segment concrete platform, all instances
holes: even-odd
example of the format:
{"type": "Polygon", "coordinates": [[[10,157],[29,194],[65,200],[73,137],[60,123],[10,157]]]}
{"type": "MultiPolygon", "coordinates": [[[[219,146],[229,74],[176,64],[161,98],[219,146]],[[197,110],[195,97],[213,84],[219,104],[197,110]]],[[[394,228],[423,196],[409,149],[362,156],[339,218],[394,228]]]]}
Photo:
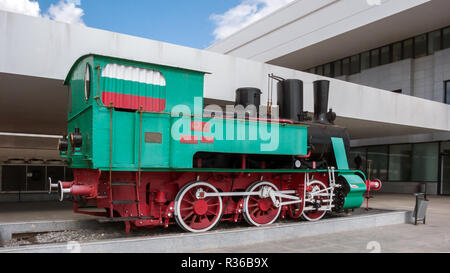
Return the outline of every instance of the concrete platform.
{"type": "Polygon", "coordinates": [[[96,228],[100,225],[97,220],[93,219],[89,219],[85,220],[63,220],[43,221],[21,222],[0,223],[0,246],[3,246],[4,244],[12,239],[13,234],[32,233],[46,232],[61,231],[84,229],[96,228]]]}
{"type": "MultiPolygon", "coordinates": [[[[82,243],[78,244],[80,251],[86,253],[109,252],[140,252],[144,253],[153,252],[200,252],[209,249],[217,249],[231,247],[235,248],[260,243],[267,243],[278,244],[277,241],[288,240],[297,240],[303,237],[347,231],[357,231],[366,228],[390,225],[403,224],[410,221],[410,212],[404,211],[386,211],[384,212],[326,219],[316,222],[306,222],[280,223],[266,227],[261,227],[235,228],[227,230],[220,230],[199,234],[185,233],[152,237],[151,238],[145,237],[128,239],[119,239],[82,243]]],[[[73,241],[68,246],[68,243],[47,245],[40,245],[25,247],[0,249],[0,252],[41,253],[68,252],[72,251],[73,241]]]]}
{"type": "Polygon", "coordinates": [[[91,216],[73,213],[73,203],[68,201],[63,202],[55,201],[42,201],[40,202],[14,202],[0,203],[0,223],[17,223],[24,222],[47,221],[76,220],[88,220],[94,218],[91,216]]]}
{"type": "MultiPolygon", "coordinates": [[[[361,229],[357,231],[347,231],[307,237],[291,240],[281,240],[274,243],[270,242],[266,243],[252,244],[245,246],[230,247],[224,248],[212,248],[198,252],[213,253],[327,253],[368,253],[372,252],[391,253],[450,253],[450,196],[433,196],[428,196],[430,202],[427,213],[427,221],[426,225],[420,224],[416,226],[411,224],[405,224],[376,227],[361,229]]],[[[413,194],[376,194],[375,198],[371,199],[370,207],[379,209],[414,210],[415,198],[413,194]]]]}
{"type": "Polygon", "coordinates": [[[92,228],[98,226],[97,217],[88,216],[88,215],[75,214],[73,211],[73,204],[70,202],[45,201],[43,202],[24,202],[2,203],[0,206],[0,246],[11,239],[13,234],[24,233],[32,233],[52,231],[74,230],[82,228],[92,228]]]}
{"type": "MultiPolygon", "coordinates": [[[[409,224],[404,224],[408,219],[389,225],[381,225],[387,216],[377,216],[378,220],[369,220],[359,221],[350,217],[341,219],[352,221],[346,223],[339,219],[329,219],[314,224],[304,222],[287,225],[283,227],[274,226],[263,228],[237,228],[239,235],[234,239],[227,238],[236,229],[220,230],[200,235],[184,233],[180,235],[177,229],[172,234],[163,229],[157,231],[158,236],[144,236],[139,234],[133,238],[104,240],[97,242],[82,243],[81,252],[126,252],[131,250],[135,252],[242,252],[247,253],[264,252],[305,252],[309,253],[318,252],[368,252],[375,251],[378,243],[382,252],[450,252],[450,196],[429,196],[430,202],[428,210],[426,225],[420,224],[416,226],[409,224]],[[273,232],[271,228],[281,228],[284,232],[273,232]],[[320,227],[327,221],[337,221],[333,223],[327,223],[329,227],[320,227]],[[346,225],[353,225],[352,229],[342,229],[346,225]]],[[[19,203],[1,204],[0,209],[0,224],[22,224],[30,222],[54,222],[57,226],[59,221],[83,221],[96,219],[90,216],[73,214],[70,203],[40,202],[42,203],[19,203]]],[[[377,194],[370,204],[371,208],[390,210],[411,211],[414,207],[414,196],[410,194],[377,194]]],[[[0,252],[67,252],[67,245],[63,243],[58,245],[40,245],[20,248],[1,249],[0,252]]],[[[387,217],[394,217],[393,213],[387,217]]]]}

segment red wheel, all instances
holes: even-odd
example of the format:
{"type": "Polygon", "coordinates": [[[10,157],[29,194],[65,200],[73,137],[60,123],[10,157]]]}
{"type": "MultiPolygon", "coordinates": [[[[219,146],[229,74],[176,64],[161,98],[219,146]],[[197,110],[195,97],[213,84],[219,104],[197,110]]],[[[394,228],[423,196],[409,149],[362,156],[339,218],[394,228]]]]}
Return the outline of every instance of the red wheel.
{"type": "Polygon", "coordinates": [[[307,186],[305,207],[302,216],[305,220],[310,221],[317,221],[321,219],[326,215],[327,211],[323,210],[319,210],[325,206],[330,204],[324,200],[330,200],[330,195],[328,189],[327,191],[324,183],[320,181],[315,180],[310,182],[307,186]]]}
{"type": "Polygon", "coordinates": [[[175,199],[175,218],[177,222],[184,230],[192,232],[204,232],[209,230],[215,226],[219,222],[222,212],[222,201],[221,197],[203,197],[202,193],[218,193],[217,189],[210,184],[203,182],[197,182],[188,184],[181,189],[175,199]]]}
{"type": "MultiPolygon", "coordinates": [[[[252,225],[258,226],[271,224],[276,221],[281,211],[281,206],[277,208],[270,197],[264,196],[264,192],[271,190],[278,191],[278,188],[273,184],[269,182],[257,182],[248,188],[247,192],[259,192],[259,195],[253,195],[247,196],[244,200],[244,217],[247,222],[252,225]]],[[[281,203],[280,197],[275,199],[281,203]]]]}

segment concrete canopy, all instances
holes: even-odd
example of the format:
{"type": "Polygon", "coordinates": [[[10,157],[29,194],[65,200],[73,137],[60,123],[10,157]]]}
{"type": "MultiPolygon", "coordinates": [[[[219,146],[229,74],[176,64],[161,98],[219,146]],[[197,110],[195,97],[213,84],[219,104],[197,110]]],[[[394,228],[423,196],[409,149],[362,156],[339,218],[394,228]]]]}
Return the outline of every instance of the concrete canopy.
{"type": "Polygon", "coordinates": [[[362,52],[437,29],[450,24],[450,17],[447,12],[450,8],[450,1],[446,0],[383,0],[380,5],[368,5],[366,0],[296,0],[289,5],[250,25],[244,29],[209,47],[211,51],[273,64],[300,70],[308,69],[317,65],[349,56],[357,52],[362,52]]]}
{"type": "MultiPolygon", "coordinates": [[[[243,86],[252,86],[260,88],[263,92],[262,100],[267,101],[267,74],[273,73],[282,77],[302,79],[305,85],[305,110],[313,112],[312,82],[323,77],[263,63],[215,53],[90,28],[62,23],[0,11],[0,57],[0,82],[1,106],[0,132],[59,134],[65,134],[65,111],[67,103],[67,91],[62,82],[73,63],[80,56],[91,53],[210,72],[205,78],[205,98],[234,101],[234,90],[243,86]]],[[[348,127],[352,139],[448,131],[450,127],[449,113],[450,109],[447,105],[404,95],[390,93],[377,89],[349,83],[329,78],[331,82],[330,100],[329,107],[339,114],[338,123],[348,127]]],[[[276,91],[273,98],[276,103],[276,91]]]]}

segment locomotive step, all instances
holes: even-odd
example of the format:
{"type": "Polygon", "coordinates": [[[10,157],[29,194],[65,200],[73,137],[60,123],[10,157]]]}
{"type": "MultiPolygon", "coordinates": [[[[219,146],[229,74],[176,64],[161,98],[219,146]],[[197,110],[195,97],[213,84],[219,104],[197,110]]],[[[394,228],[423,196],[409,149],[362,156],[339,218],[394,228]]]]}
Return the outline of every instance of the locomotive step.
{"type": "Polygon", "coordinates": [[[133,186],[133,187],[137,185],[135,183],[121,182],[112,182],[112,184],[110,185],[115,186],[133,186]]]}
{"type": "Polygon", "coordinates": [[[154,217],[142,216],[140,217],[120,217],[108,218],[104,218],[98,219],[98,222],[102,223],[111,222],[119,222],[128,221],[145,220],[152,220],[156,219],[154,217]]]}
{"type": "Polygon", "coordinates": [[[112,203],[113,205],[126,204],[136,204],[139,202],[136,200],[113,200],[112,203]]]}

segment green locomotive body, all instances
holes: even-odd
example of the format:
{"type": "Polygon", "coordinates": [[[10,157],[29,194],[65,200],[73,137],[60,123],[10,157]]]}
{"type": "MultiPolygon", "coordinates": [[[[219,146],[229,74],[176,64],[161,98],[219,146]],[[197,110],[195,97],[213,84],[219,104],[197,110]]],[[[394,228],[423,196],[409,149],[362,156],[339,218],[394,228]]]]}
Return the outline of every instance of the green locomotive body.
{"type": "MultiPolygon", "coordinates": [[[[79,58],[72,67],[65,81],[69,94],[68,136],[60,141],[61,156],[67,160],[74,173],[75,181],[50,184],[50,188],[58,188],[61,200],[66,193],[76,196],[75,212],[92,214],[79,208],[79,200],[85,200],[106,211],[93,214],[108,217],[113,221],[124,221],[127,227],[165,225],[176,222],[186,230],[197,232],[209,230],[221,220],[238,221],[243,217],[252,225],[272,224],[278,217],[304,218],[311,221],[320,220],[328,211],[337,211],[359,207],[363,202],[363,194],[367,191],[382,186],[380,181],[367,181],[363,173],[349,169],[347,161],[348,137],[345,129],[333,124],[333,113],[317,113],[317,120],[310,122],[300,114],[282,119],[268,118],[260,113],[229,114],[203,105],[204,72],[90,54],[79,58]]],[[[277,79],[282,82],[280,92],[284,93],[284,86],[302,87],[301,81],[277,79]]],[[[243,93],[257,96],[258,92],[244,88],[243,93]]],[[[286,91],[297,93],[295,88],[286,91]]]]}

